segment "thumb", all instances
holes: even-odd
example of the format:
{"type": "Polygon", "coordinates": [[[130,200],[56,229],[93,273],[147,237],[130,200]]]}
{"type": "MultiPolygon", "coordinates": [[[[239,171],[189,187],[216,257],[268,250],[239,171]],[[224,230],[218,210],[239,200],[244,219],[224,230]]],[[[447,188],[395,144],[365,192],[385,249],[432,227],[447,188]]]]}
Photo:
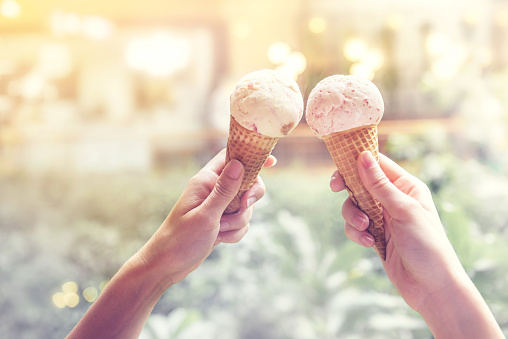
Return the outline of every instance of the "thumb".
{"type": "Polygon", "coordinates": [[[389,179],[383,171],[378,163],[370,151],[366,151],[361,153],[357,160],[357,164],[360,177],[363,183],[372,196],[379,201],[388,212],[392,212],[406,205],[404,202],[407,198],[407,195],[400,191],[389,179]]]}
{"type": "Polygon", "coordinates": [[[208,210],[210,214],[218,213],[218,217],[223,214],[224,211],[228,205],[239,191],[242,181],[244,173],[244,168],[240,161],[234,159],[227,164],[217,180],[213,189],[203,204],[208,210]]]}

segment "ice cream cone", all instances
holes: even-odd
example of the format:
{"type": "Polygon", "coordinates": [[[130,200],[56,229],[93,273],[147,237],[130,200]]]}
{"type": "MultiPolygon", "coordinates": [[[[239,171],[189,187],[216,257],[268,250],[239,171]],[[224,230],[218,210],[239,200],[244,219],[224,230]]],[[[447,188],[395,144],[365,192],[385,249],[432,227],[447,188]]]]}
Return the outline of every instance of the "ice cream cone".
{"type": "Polygon", "coordinates": [[[230,129],[227,143],[226,162],[235,159],[239,160],[244,166],[244,177],[239,191],[235,197],[226,209],[224,213],[229,214],[237,212],[240,208],[240,204],[241,198],[246,191],[252,186],[264,164],[273,149],[279,138],[265,136],[253,131],[247,129],[242,126],[231,116],[230,119],[230,129]]]}
{"type": "Polygon", "coordinates": [[[368,125],[330,134],[323,137],[330,154],[334,161],[345,183],[348,192],[354,204],[365,213],[369,218],[368,232],[374,237],[376,247],[382,259],[386,260],[386,248],[382,206],[378,201],[373,198],[363,184],[360,178],[357,167],[357,160],[361,152],[366,151],[370,151],[379,162],[378,146],[377,125],[368,125]]]}

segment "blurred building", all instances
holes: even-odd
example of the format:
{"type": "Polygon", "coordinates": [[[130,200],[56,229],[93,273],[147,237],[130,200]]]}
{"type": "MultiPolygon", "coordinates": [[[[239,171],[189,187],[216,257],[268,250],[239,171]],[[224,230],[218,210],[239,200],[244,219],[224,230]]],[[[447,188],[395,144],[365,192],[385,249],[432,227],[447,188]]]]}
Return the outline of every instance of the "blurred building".
{"type": "MultiPolygon", "coordinates": [[[[0,169],[10,171],[36,171],[57,170],[86,171],[149,170],[180,158],[215,151],[225,144],[229,117],[229,94],[237,80],[245,73],[262,68],[279,68],[292,74],[298,80],[305,97],[319,80],[331,74],[359,74],[374,80],[385,97],[386,113],[380,129],[383,135],[395,130],[419,130],[414,125],[426,120],[442,121],[453,116],[459,98],[442,99],[443,88],[465,75],[504,70],[508,68],[508,2],[492,0],[406,1],[261,0],[123,1],[88,1],[84,2],[0,0],[0,169]]],[[[323,145],[304,123],[278,146],[279,158],[286,161],[299,157],[306,161],[324,153],[323,145]]]]}

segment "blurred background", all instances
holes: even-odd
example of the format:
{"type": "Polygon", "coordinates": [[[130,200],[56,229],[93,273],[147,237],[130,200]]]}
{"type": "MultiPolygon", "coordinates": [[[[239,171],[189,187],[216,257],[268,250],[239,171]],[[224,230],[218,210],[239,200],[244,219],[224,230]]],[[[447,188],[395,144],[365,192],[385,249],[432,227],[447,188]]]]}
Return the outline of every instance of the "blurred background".
{"type": "MultiPolygon", "coordinates": [[[[281,69],[295,77],[305,98],[320,79],[333,74],[359,74],[372,80],[380,89],[385,101],[385,116],[379,127],[381,150],[430,186],[447,233],[463,264],[488,303],[504,331],[508,334],[508,135],[508,1],[504,0],[222,0],[68,1],[0,0],[0,240],[0,336],[4,338],[62,338],[71,330],[124,261],[146,242],[167,215],[188,181],[225,144],[229,123],[229,94],[240,77],[249,72],[265,68],[281,69]]],[[[279,165],[262,171],[268,194],[257,205],[249,234],[238,245],[220,245],[200,268],[165,294],[146,323],[141,338],[282,338],[432,338],[422,319],[403,302],[387,279],[376,254],[345,239],[340,209],[346,193],[332,194],[327,184],[334,167],[323,142],[315,137],[304,121],[289,136],[279,141],[274,151],[279,165]]]]}

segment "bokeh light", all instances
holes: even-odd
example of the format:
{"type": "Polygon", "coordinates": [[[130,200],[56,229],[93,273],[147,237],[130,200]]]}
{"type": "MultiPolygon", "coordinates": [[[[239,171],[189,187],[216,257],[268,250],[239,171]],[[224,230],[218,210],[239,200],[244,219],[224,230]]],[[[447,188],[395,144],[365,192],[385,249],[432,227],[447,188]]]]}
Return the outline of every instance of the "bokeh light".
{"type": "Polygon", "coordinates": [[[102,40],[110,38],[114,30],[114,25],[108,20],[99,16],[81,15],[75,12],[70,12],[59,9],[53,11],[50,17],[50,27],[54,36],[82,36],[94,40],[102,40]]]}
{"type": "Polygon", "coordinates": [[[293,51],[283,63],[275,68],[287,74],[291,77],[296,80],[300,74],[302,74],[305,70],[307,65],[307,61],[304,55],[299,52],[293,51]]]}
{"type": "Polygon", "coordinates": [[[65,304],[64,295],[66,295],[62,292],[58,292],[54,294],[53,293],[52,300],[55,306],[59,308],[63,308],[66,307],[66,302],[65,304]]]}
{"type": "Polygon", "coordinates": [[[267,54],[269,61],[276,65],[279,65],[285,62],[288,58],[291,53],[291,48],[288,43],[282,42],[275,42],[270,45],[268,49],[267,54]]]}
{"type": "Polygon", "coordinates": [[[293,51],[289,56],[286,65],[291,69],[297,74],[302,74],[305,70],[307,66],[307,62],[306,58],[303,53],[297,51],[293,51]]]}
{"type": "Polygon", "coordinates": [[[360,76],[364,78],[368,79],[372,81],[374,79],[375,75],[375,71],[368,65],[364,63],[360,62],[353,64],[350,69],[350,74],[360,76]]]}
{"type": "Polygon", "coordinates": [[[343,51],[344,55],[346,59],[352,62],[358,61],[364,58],[367,52],[368,48],[366,41],[360,38],[351,38],[344,44],[343,51]]]}
{"type": "Polygon", "coordinates": [[[149,75],[156,77],[163,77],[168,76],[184,68],[188,65],[190,58],[190,44],[185,38],[162,32],[158,32],[153,34],[133,39],[128,45],[126,51],[126,56],[127,64],[132,68],[146,72],[149,75]]]}
{"type": "Polygon", "coordinates": [[[277,67],[274,68],[287,74],[291,77],[296,80],[300,74],[304,72],[307,66],[307,60],[304,54],[297,51],[293,51],[288,43],[284,42],[273,42],[269,47],[267,51],[267,56],[270,62],[277,67]]]}
{"type": "Polygon", "coordinates": [[[384,56],[381,50],[374,48],[368,50],[363,60],[364,63],[368,65],[374,70],[380,70],[384,63],[384,56]]]}
{"type": "Polygon", "coordinates": [[[78,289],[78,287],[77,283],[73,281],[71,281],[64,283],[62,286],[62,291],[65,293],[77,293],[78,289]]]}
{"type": "Polygon", "coordinates": [[[63,300],[66,306],[70,307],[68,308],[73,308],[77,306],[79,303],[80,299],[78,294],[74,293],[65,293],[63,297],[63,300]]]}
{"type": "Polygon", "coordinates": [[[114,27],[111,22],[110,22],[104,18],[97,16],[85,16],[82,21],[82,26],[81,30],[82,30],[84,36],[96,40],[104,40],[111,36],[114,30],[114,27]]]}
{"type": "Polygon", "coordinates": [[[39,51],[39,58],[38,63],[36,66],[37,71],[45,78],[63,78],[69,75],[73,68],[72,57],[67,46],[61,43],[47,43],[42,45],[39,51]]]}
{"type": "Polygon", "coordinates": [[[81,31],[81,18],[79,14],[74,12],[66,12],[62,10],[55,10],[50,18],[50,26],[53,34],[57,36],[78,35],[81,31]]]}
{"type": "Polygon", "coordinates": [[[31,72],[26,75],[21,79],[20,84],[13,84],[10,88],[11,93],[19,93],[24,99],[29,100],[35,100],[41,97],[43,93],[45,86],[45,79],[40,73],[36,72],[31,72]]]}
{"type": "Polygon", "coordinates": [[[62,308],[67,307],[72,308],[76,307],[79,303],[80,299],[79,295],[77,293],[79,288],[76,282],[72,281],[68,281],[61,286],[61,291],[53,294],[52,299],[53,304],[58,308],[62,308]]]}
{"type": "Polygon", "coordinates": [[[342,48],[345,58],[352,63],[349,70],[349,74],[361,76],[370,80],[373,80],[376,72],[384,65],[384,53],[378,48],[369,47],[368,43],[364,40],[356,37],[348,39],[342,48]]]}
{"type": "Polygon", "coordinates": [[[5,17],[8,18],[16,18],[20,16],[22,11],[22,8],[20,4],[15,0],[3,0],[0,4],[0,15],[5,17]]]}
{"type": "Polygon", "coordinates": [[[432,56],[440,56],[446,53],[451,43],[449,39],[446,35],[438,33],[434,33],[430,35],[429,36],[426,41],[426,48],[428,53],[432,56]]]}
{"type": "Polygon", "coordinates": [[[88,302],[92,302],[96,300],[99,294],[98,290],[94,287],[87,287],[87,288],[83,290],[83,296],[88,302]]]}
{"type": "Polygon", "coordinates": [[[104,280],[100,283],[99,287],[100,291],[103,291],[106,286],[109,282],[109,280],[104,280]]]}
{"type": "Polygon", "coordinates": [[[310,31],[313,33],[317,34],[322,33],[325,31],[326,27],[326,22],[323,18],[319,17],[315,17],[310,20],[308,26],[310,31]]]}

